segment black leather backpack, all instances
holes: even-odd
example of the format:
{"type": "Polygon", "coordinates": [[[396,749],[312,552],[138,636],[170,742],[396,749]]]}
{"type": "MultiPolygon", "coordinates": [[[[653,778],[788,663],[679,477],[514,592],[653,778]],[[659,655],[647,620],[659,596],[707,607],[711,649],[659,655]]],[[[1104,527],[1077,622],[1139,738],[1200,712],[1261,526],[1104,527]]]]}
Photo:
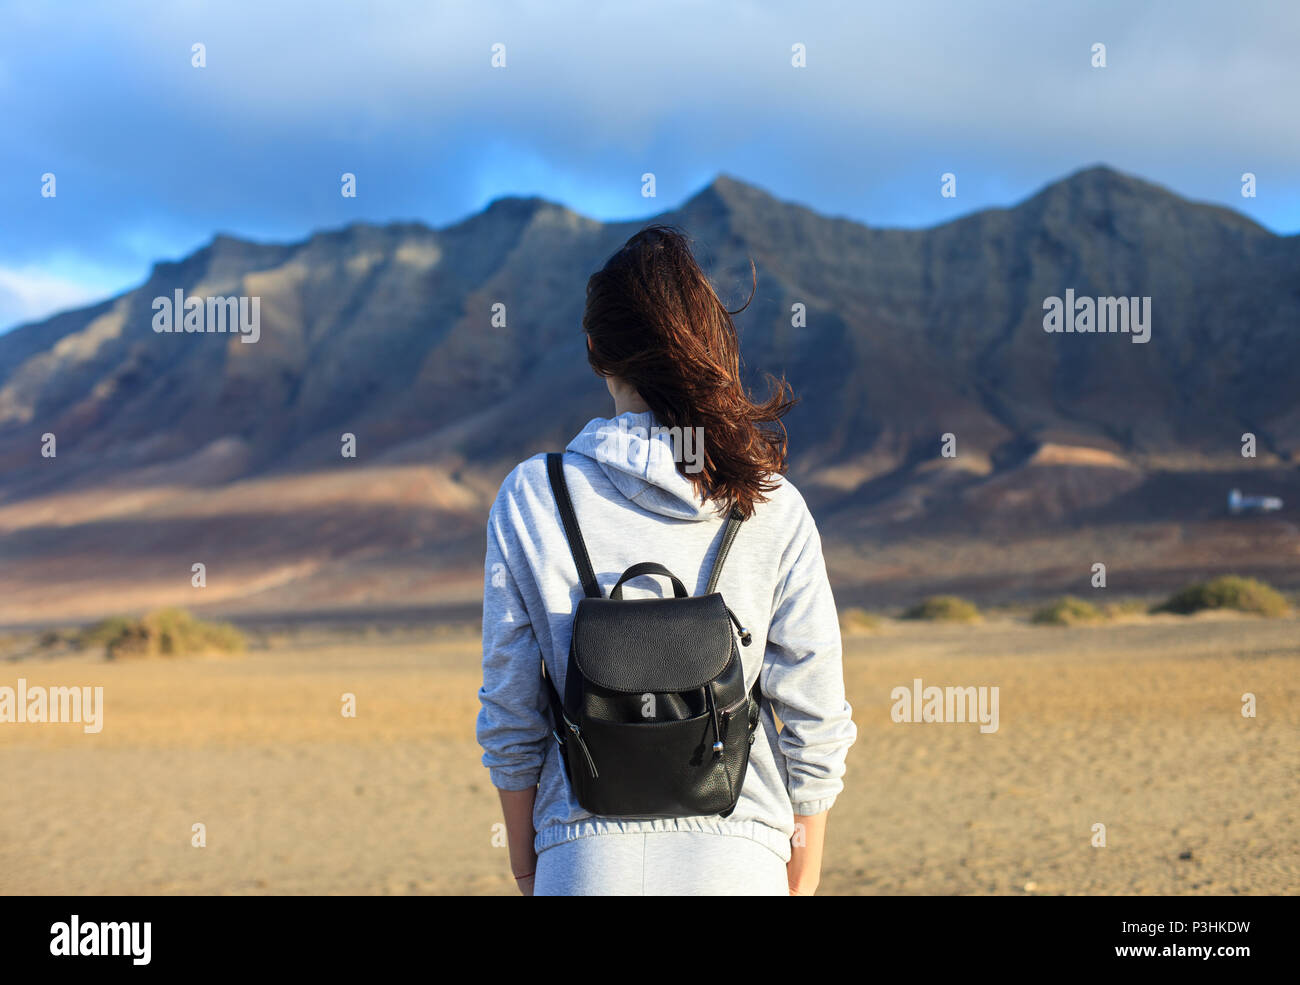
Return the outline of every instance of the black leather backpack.
{"type": "Polygon", "coordinates": [[[548,474],[585,596],[576,606],[563,700],[541,663],[557,740],[577,802],[591,814],[622,818],[667,818],[731,814],[739,798],[759,717],[759,683],[746,692],[742,664],[732,631],[733,622],[745,647],[753,640],[714,587],[742,520],[734,509],[727,522],[704,596],[690,597],[681,581],[659,563],[643,562],[626,569],[606,599],[596,581],[565,484],[561,453],[547,455],[548,474]],[[673,598],[622,599],[623,582],[650,573],[671,579],[673,598]]]}

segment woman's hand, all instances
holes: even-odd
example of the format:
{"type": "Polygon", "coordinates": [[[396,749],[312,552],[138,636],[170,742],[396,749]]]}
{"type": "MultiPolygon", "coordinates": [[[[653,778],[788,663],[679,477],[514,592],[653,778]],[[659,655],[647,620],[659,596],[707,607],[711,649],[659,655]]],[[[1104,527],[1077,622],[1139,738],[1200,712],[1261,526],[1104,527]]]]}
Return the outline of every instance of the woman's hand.
{"type": "Polygon", "coordinates": [[[536,787],[516,791],[498,790],[505,821],[510,864],[517,885],[523,896],[532,896],[533,892],[537,858],[534,848],[535,833],[532,818],[536,787]]]}
{"type": "Polygon", "coordinates": [[[819,885],[828,811],[817,815],[795,815],[795,832],[791,839],[791,858],[787,866],[789,892],[791,896],[813,896],[819,885]]]}

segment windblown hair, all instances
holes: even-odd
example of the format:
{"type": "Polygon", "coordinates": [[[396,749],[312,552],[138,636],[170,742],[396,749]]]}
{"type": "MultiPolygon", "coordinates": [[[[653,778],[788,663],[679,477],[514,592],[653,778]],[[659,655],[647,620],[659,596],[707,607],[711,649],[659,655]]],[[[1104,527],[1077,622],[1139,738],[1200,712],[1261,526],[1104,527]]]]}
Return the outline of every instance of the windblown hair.
{"type": "MultiPolygon", "coordinates": [[[[688,473],[685,461],[677,461],[677,470],[694,483],[698,496],[737,510],[747,519],[778,485],[775,476],[784,475],[787,467],[787,435],[780,418],[797,402],[787,381],[766,375],[773,392],[763,404],[755,403],[741,382],[738,336],[731,316],[744,310],[754,297],[734,313],[723,305],[680,231],[670,226],[651,225],[631,237],[588,282],[583,328],[590,341],[588,360],[601,377],[618,377],[634,388],[653,412],[657,426],[703,429],[702,470],[688,473]]],[[[758,283],[751,259],[754,292],[758,283]]]]}

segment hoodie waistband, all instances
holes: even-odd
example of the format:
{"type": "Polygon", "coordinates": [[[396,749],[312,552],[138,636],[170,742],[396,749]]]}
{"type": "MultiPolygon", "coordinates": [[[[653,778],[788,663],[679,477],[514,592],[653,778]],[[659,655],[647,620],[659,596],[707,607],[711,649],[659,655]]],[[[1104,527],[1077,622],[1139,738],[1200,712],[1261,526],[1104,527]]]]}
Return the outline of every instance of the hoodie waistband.
{"type": "Polygon", "coordinates": [[[789,837],[778,830],[760,822],[751,820],[733,821],[722,818],[689,817],[685,818],[628,821],[591,818],[586,820],[564,824],[554,824],[539,831],[535,839],[535,851],[539,853],[552,846],[585,837],[612,834],[643,834],[661,832],[686,831],[744,837],[759,843],[788,862],[791,854],[789,837]]]}

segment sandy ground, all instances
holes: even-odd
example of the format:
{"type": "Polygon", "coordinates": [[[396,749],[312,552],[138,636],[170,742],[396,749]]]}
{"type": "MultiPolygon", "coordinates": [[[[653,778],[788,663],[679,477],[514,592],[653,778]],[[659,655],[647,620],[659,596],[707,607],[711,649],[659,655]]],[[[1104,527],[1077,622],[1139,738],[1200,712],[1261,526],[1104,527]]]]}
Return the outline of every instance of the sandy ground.
{"type": "MultiPolygon", "coordinates": [[[[831,815],[824,894],[1219,894],[1300,892],[1300,621],[1161,617],[1095,628],[1051,629],[1002,620],[971,629],[892,623],[876,634],[846,638],[846,680],[861,735],[849,758],[846,790],[831,815]],[[1000,730],[982,735],[975,725],[894,724],[889,691],[918,677],[937,685],[997,685],[1000,689],[1000,730]],[[1258,718],[1239,713],[1244,692],[1258,696],[1258,718]],[[1106,825],[1107,847],[1091,846],[1095,823],[1106,825]]],[[[0,663],[0,684],[103,685],[105,729],[93,736],[74,725],[0,724],[0,893],[140,894],[145,893],[512,893],[505,852],[491,844],[498,806],[473,738],[478,658],[476,638],[425,632],[326,634],[305,630],[237,659],[112,663],[78,657],[0,663]],[[340,715],[343,693],[357,695],[357,718],[340,715]],[[207,847],[190,846],[194,823],[206,825],[207,847]]]]}

